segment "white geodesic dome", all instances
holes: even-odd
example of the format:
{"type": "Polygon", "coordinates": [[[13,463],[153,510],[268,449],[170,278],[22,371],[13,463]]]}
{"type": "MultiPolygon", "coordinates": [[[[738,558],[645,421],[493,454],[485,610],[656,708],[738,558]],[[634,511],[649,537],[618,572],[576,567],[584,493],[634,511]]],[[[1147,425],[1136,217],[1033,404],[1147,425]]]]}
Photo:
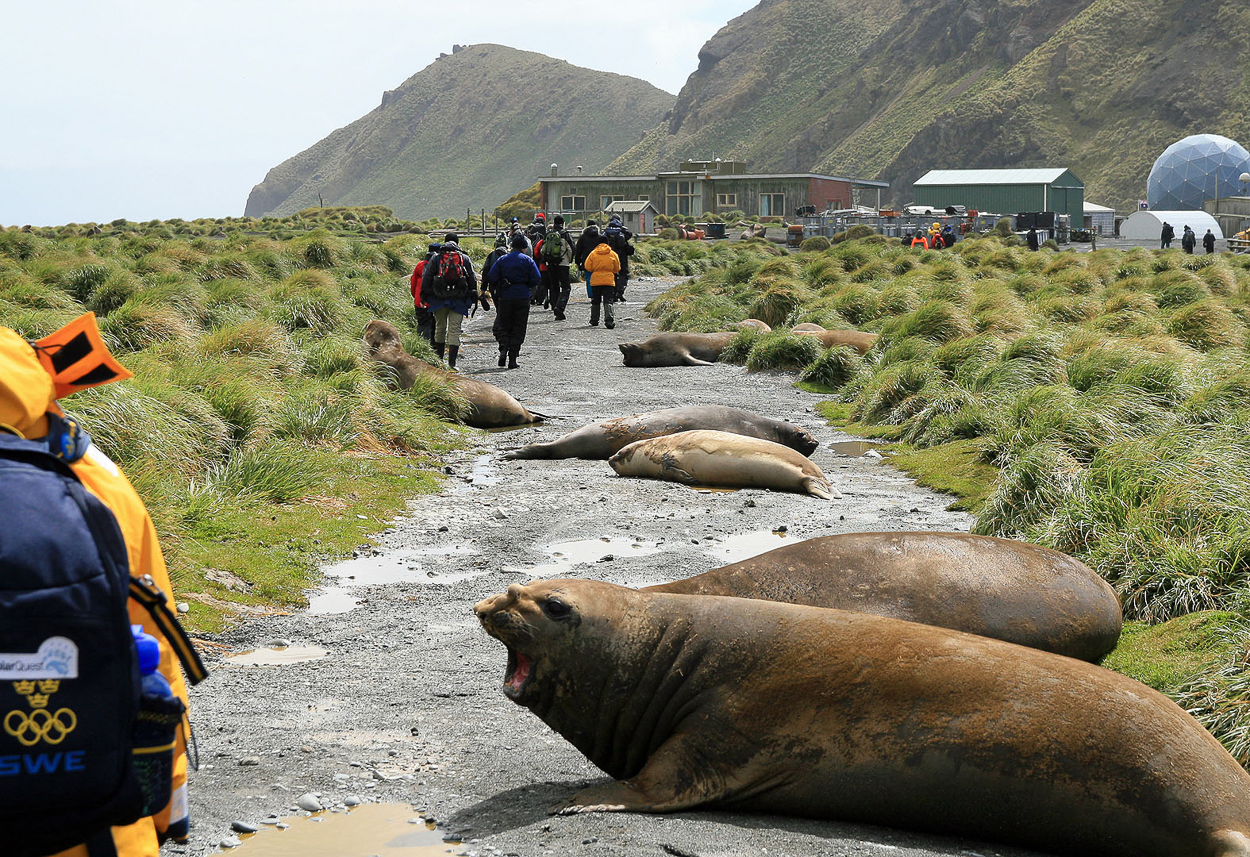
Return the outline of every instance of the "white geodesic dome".
{"type": "Polygon", "coordinates": [[[1231,139],[1215,134],[1200,134],[1186,137],[1168,147],[1154,163],[1147,180],[1147,204],[1150,209],[1167,211],[1202,210],[1204,201],[1215,198],[1241,195],[1242,187],[1238,179],[1241,173],[1250,171],[1250,152],[1231,139]]]}

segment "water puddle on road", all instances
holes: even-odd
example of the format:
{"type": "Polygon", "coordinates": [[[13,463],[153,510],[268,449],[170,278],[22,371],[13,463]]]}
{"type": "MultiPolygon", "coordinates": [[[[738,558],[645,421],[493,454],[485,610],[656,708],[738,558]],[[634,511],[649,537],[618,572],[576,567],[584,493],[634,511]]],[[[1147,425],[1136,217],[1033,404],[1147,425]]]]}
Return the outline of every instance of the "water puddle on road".
{"type": "Polygon", "coordinates": [[[268,648],[263,647],[224,657],[226,663],[243,666],[279,666],[322,659],[328,655],[328,650],[315,646],[279,646],[268,648]]]}
{"type": "Polygon", "coordinates": [[[737,562],[789,544],[804,540],[792,536],[786,531],[761,530],[732,535],[710,545],[705,553],[726,563],[737,562]]]}
{"type": "Polygon", "coordinates": [[[509,569],[524,571],[537,577],[556,577],[574,566],[607,561],[607,556],[614,560],[637,556],[644,556],[657,553],[660,549],[657,544],[627,537],[613,537],[607,538],[578,540],[553,544],[541,550],[552,557],[553,562],[535,566],[527,569],[509,569]]]}
{"type": "Polygon", "coordinates": [[[442,857],[459,846],[459,841],[443,841],[443,833],[419,817],[408,804],[361,804],[345,812],[327,812],[305,817],[284,818],[285,829],[267,826],[256,833],[241,836],[242,844],[227,852],[248,857],[388,857],[442,857]]]}
{"type": "Polygon", "coordinates": [[[320,615],[347,612],[355,607],[359,596],[351,590],[361,586],[406,582],[417,582],[438,585],[449,585],[480,575],[485,570],[439,572],[426,568],[422,560],[433,557],[445,558],[475,556],[478,552],[473,546],[464,544],[447,544],[421,548],[401,549],[377,556],[360,557],[330,566],[325,571],[326,579],[337,578],[335,582],[321,588],[310,596],[309,613],[320,615]]]}
{"type": "Polygon", "coordinates": [[[854,441],[848,441],[836,442],[829,444],[829,448],[835,453],[850,457],[859,457],[872,450],[878,449],[883,444],[873,441],[856,440],[854,441]]]}

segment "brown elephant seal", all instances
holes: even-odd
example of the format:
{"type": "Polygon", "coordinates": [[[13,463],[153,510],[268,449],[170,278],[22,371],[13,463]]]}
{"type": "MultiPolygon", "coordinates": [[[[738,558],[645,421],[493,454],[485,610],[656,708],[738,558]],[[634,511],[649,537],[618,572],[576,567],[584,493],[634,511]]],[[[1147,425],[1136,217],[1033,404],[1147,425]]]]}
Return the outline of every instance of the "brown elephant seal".
{"type": "Polygon", "coordinates": [[[695,485],[731,487],[754,487],[806,493],[825,499],[841,498],[818,466],[803,455],[788,447],[771,441],[716,430],[694,430],[634,442],[624,447],[609,459],[610,465],[618,475],[655,478],[695,485]]]}
{"type": "Polygon", "coordinates": [[[1209,733],[1167,697],[1135,681],[1085,662],[952,630],[848,611],[724,597],[642,592],[594,580],[550,580],[516,585],[475,605],[482,627],[508,647],[504,694],[534,713],[616,781],[588,787],[554,810],[565,814],[594,811],[672,812],[702,807],[854,821],[999,841],[1066,855],[1101,857],[1248,857],[1250,847],[1250,777],[1209,733]]]}
{"type": "Polygon", "coordinates": [[[1122,628],[1121,606],[1112,587],[1089,567],[1065,554],[1024,542],[953,532],[870,532],[826,536],[803,541],[685,579],[649,587],[644,591],[734,596],[856,611],[960,630],[1096,663],[1116,647],[1122,628]]]}
{"type": "Polygon", "coordinates": [[[818,446],[817,440],[805,429],[794,424],[757,415],[741,409],[713,405],[680,407],[615,418],[584,426],[553,441],[531,444],[504,454],[504,459],[556,459],[575,458],[605,460],[627,445],[636,441],[698,429],[712,429],[773,441],[810,456],[818,446]]]}
{"type": "Polygon", "coordinates": [[[809,322],[800,324],[793,327],[790,332],[796,334],[810,332],[822,332],[827,329],[818,324],[809,322]]]}
{"type": "Polygon", "coordinates": [[[773,329],[769,325],[761,320],[751,318],[732,323],[728,327],[740,329],[751,329],[759,331],[761,333],[769,333],[773,329]]]}
{"type": "Polygon", "coordinates": [[[413,357],[404,350],[399,332],[391,323],[375,319],[366,325],[364,337],[371,358],[395,370],[398,385],[403,389],[410,389],[419,375],[441,379],[459,391],[469,403],[469,411],[465,421],[468,425],[479,428],[495,428],[540,422],[546,417],[531,412],[504,390],[491,384],[440,369],[413,357]]]}
{"type": "Polygon", "coordinates": [[[811,336],[818,339],[825,348],[837,346],[847,346],[856,350],[862,356],[869,352],[880,337],[876,334],[853,330],[838,330],[800,331],[796,329],[793,331],[796,335],[811,336]]]}
{"type": "Polygon", "coordinates": [[[622,343],[617,346],[623,355],[624,365],[629,367],[650,368],[673,366],[711,365],[717,361],[722,351],[737,333],[734,332],[718,332],[714,333],[668,333],[656,334],[639,343],[622,343]]]}

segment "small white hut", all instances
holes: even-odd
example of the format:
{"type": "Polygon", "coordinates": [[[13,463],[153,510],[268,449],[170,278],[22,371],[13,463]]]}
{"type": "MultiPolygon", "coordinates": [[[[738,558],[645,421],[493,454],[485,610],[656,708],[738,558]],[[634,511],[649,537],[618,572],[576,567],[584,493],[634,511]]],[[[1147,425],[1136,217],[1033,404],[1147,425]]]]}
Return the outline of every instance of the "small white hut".
{"type": "Polygon", "coordinates": [[[619,215],[625,228],[636,235],[655,232],[654,219],[659,212],[651,202],[646,200],[619,200],[610,203],[604,210],[606,216],[619,215]]]}

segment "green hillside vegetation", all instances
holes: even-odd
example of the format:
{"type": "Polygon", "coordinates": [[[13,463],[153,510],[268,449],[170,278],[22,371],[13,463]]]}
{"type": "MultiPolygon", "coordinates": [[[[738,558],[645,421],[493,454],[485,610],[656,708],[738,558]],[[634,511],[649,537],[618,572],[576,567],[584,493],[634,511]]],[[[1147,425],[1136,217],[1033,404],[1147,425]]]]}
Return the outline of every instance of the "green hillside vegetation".
{"type": "Polygon", "coordinates": [[[977,519],[973,532],[1034,542],[1080,557],[1113,585],[1133,626],[1124,646],[1107,663],[1179,697],[1245,762],[1250,760],[1250,677],[1244,673],[1250,634],[1244,619],[1250,584],[1250,523],[1244,504],[1250,493],[1250,258],[1140,249],[1030,253],[1010,239],[975,237],[945,251],[912,251],[895,240],[875,236],[796,255],[742,257],[659,296],[648,308],[664,329],[705,330],[753,316],[781,329],[770,334],[742,331],[721,358],[755,369],[787,369],[836,398],[826,412],[852,431],[897,442],[897,462],[935,486],[958,491],[977,519]],[[882,337],[865,358],[846,348],[821,349],[816,341],[784,332],[802,322],[877,332],[882,337]]]}
{"type": "MultiPolygon", "coordinates": [[[[33,231],[0,230],[0,322],[33,339],[49,333],[87,310],[95,311],[104,339],[135,378],[72,395],[61,404],[84,423],[101,449],[121,465],[144,498],[157,525],[179,595],[191,603],[190,623],[199,630],[216,629],[231,615],[301,603],[320,561],[345,554],[403,509],[405,495],[437,489],[429,456],[466,442],[454,425],[466,405],[446,384],[427,382],[407,392],[391,389],[385,369],[367,358],[360,338],[369,319],[385,318],[406,331],[409,352],[437,362],[416,333],[407,277],[425,247],[425,237],[406,234],[386,240],[316,228],[286,239],[246,234],[230,223],[113,223],[98,235],[92,225],[33,231]],[[175,235],[183,229],[232,231],[222,237],[175,235]]],[[[356,223],[384,212],[335,212],[336,222],[356,223]]],[[[465,247],[481,262],[487,248],[470,238],[465,247]]]]}
{"type": "Polygon", "coordinates": [[[643,172],[670,168],[682,158],[715,155],[748,160],[752,171],[809,171],[887,180],[895,203],[911,201],[911,184],[928,169],[1064,166],[1086,181],[1088,199],[1124,210],[1135,208],[1154,159],[1172,142],[1197,131],[1219,133],[1244,142],[1250,139],[1250,115],[1242,107],[1250,97],[1250,10],[1231,0],[1208,0],[1185,8],[1135,0],[1077,0],[1053,5],[1013,0],[988,6],[945,0],[902,0],[868,5],[842,0],[780,0],[760,5],[725,25],[699,52],[699,65],[679,94],[673,114],[609,167],[610,172],[643,172]]]}
{"type": "Polygon", "coordinates": [[[246,215],[287,214],[318,204],[318,196],[331,205],[385,204],[404,218],[463,216],[466,209],[491,211],[521,188],[528,187],[555,162],[567,173],[578,164],[595,173],[636,141],[672,107],[674,97],[638,79],[581,68],[543,55],[490,44],[468,46],[438,60],[384,95],[379,107],[269,171],[264,180],[253,189],[245,208],[246,215]]]}

